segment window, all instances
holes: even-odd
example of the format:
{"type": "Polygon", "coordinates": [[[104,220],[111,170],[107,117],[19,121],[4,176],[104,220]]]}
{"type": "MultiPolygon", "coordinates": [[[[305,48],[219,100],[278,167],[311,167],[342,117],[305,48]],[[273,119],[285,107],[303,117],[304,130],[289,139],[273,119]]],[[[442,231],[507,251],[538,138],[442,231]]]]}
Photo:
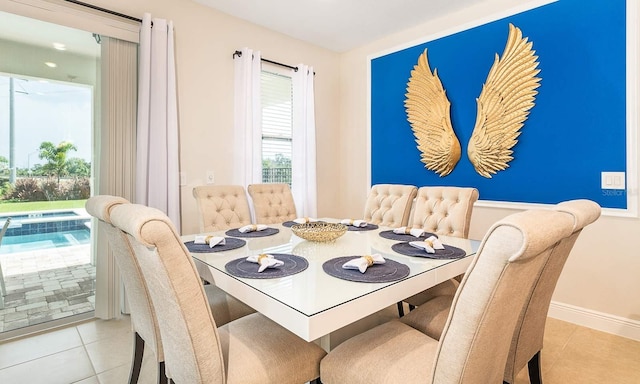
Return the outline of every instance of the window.
{"type": "Polygon", "coordinates": [[[263,63],[263,68],[261,74],[262,133],[262,183],[286,183],[291,185],[292,128],[293,111],[292,106],[292,79],[290,75],[290,71],[263,63]]]}

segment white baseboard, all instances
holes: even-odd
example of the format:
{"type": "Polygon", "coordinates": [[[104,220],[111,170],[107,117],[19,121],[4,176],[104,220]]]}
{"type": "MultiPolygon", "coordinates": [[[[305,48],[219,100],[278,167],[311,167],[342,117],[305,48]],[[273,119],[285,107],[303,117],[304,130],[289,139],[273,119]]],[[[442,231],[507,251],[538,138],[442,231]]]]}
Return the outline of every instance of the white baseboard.
{"type": "Polygon", "coordinates": [[[634,320],[592,310],[567,304],[555,302],[551,302],[548,315],[550,317],[604,332],[631,339],[640,341],[640,321],[634,320]]]}

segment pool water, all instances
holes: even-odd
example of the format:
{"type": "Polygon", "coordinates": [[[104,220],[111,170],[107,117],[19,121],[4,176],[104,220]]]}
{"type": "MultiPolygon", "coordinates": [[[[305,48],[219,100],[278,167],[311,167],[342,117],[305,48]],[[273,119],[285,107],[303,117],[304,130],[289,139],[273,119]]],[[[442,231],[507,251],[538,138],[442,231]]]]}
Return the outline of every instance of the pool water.
{"type": "Polygon", "coordinates": [[[90,244],[90,231],[87,229],[80,229],[78,230],[71,230],[59,232],[42,233],[10,236],[4,236],[0,248],[0,254],[5,254],[38,250],[76,245],[90,244]]]}

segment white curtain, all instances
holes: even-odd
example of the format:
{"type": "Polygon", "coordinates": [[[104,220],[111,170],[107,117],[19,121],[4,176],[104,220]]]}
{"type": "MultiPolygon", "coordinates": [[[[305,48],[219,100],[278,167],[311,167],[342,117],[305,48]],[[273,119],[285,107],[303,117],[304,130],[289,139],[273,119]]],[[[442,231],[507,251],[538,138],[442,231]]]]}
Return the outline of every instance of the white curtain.
{"type": "Polygon", "coordinates": [[[234,86],[234,145],[233,150],[234,184],[245,186],[262,181],[262,152],[261,147],[262,127],[261,97],[261,89],[260,85],[261,77],[261,60],[260,51],[254,51],[248,48],[242,48],[240,56],[234,58],[235,81],[234,86]]]}
{"type": "Polygon", "coordinates": [[[150,14],[146,13],[143,17],[140,38],[137,137],[136,202],[160,209],[168,215],[180,232],[179,160],[179,147],[173,27],[173,22],[157,18],[153,18],[153,28],[150,14]]]}
{"type": "Polygon", "coordinates": [[[297,71],[293,73],[293,121],[292,144],[292,192],[296,206],[298,216],[305,217],[317,217],[317,193],[316,170],[316,144],[314,98],[314,68],[299,63],[297,71]]]}

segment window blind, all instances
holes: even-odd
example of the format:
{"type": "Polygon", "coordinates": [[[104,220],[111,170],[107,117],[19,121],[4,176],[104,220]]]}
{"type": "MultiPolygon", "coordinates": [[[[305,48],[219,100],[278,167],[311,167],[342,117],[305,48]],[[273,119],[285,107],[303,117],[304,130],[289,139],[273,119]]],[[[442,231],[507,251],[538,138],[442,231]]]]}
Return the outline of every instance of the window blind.
{"type": "Polygon", "coordinates": [[[291,168],[291,140],[293,112],[293,104],[292,99],[293,93],[291,77],[263,69],[261,76],[262,125],[262,156],[263,164],[267,163],[272,168],[291,168]]]}

